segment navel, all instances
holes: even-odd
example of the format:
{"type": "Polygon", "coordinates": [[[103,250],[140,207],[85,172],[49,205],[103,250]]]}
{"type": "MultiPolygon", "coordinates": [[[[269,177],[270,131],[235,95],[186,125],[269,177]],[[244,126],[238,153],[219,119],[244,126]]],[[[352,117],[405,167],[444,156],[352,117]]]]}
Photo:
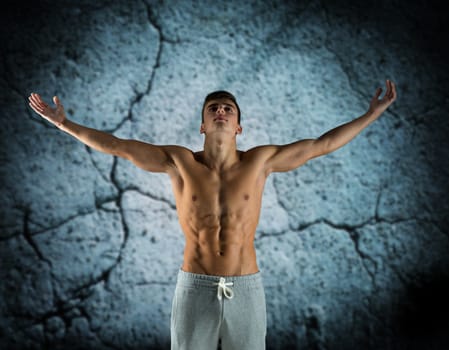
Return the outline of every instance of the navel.
{"type": "Polygon", "coordinates": [[[197,196],[196,195],[192,195],[192,201],[196,201],[197,200],[197,196]]]}
{"type": "Polygon", "coordinates": [[[244,198],[246,201],[249,200],[249,196],[250,195],[246,194],[245,193],[244,198]]]}

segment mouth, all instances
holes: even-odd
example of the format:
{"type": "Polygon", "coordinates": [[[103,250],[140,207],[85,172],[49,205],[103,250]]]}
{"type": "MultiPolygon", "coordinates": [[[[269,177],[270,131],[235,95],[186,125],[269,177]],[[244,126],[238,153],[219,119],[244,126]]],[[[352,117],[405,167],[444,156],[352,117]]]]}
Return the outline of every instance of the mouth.
{"type": "Polygon", "coordinates": [[[226,122],[228,121],[224,118],[218,117],[219,118],[215,118],[214,121],[217,122],[226,122]]]}

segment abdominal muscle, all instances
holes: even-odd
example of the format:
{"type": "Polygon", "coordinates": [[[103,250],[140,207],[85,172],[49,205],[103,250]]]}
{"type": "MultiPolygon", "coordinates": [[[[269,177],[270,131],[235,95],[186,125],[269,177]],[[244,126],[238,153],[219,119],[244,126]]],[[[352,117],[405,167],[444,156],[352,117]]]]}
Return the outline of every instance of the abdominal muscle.
{"type": "Polygon", "coordinates": [[[257,225],[253,220],[244,222],[238,217],[231,215],[225,218],[215,215],[208,215],[202,220],[194,220],[197,222],[190,222],[180,221],[188,225],[182,225],[186,240],[182,270],[188,272],[211,275],[226,276],[237,276],[251,274],[258,272],[254,243],[255,229],[257,225]]]}
{"type": "Polygon", "coordinates": [[[222,276],[237,276],[250,274],[258,272],[256,260],[256,256],[253,242],[241,243],[234,242],[232,243],[227,243],[224,241],[219,242],[201,243],[197,240],[193,239],[186,239],[186,244],[184,252],[184,262],[182,268],[183,271],[202,274],[222,276]]]}

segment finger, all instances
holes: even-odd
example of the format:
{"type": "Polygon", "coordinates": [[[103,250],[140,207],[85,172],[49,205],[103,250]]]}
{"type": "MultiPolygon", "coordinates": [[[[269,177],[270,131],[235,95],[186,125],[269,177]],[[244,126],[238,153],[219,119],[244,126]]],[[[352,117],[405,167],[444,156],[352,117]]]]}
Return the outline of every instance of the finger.
{"type": "Polygon", "coordinates": [[[61,103],[58,97],[56,96],[53,97],[53,102],[54,102],[56,106],[60,106],[61,104],[61,103]]]}
{"type": "Polygon", "coordinates": [[[37,97],[35,93],[31,93],[30,98],[30,99],[36,103],[39,103],[39,99],[37,97]]]}
{"type": "Polygon", "coordinates": [[[43,108],[44,108],[48,106],[42,99],[38,94],[34,93],[31,96],[36,105],[38,105],[42,107],[43,108]]]}
{"type": "Polygon", "coordinates": [[[40,107],[35,105],[36,104],[30,103],[29,104],[29,105],[35,112],[39,114],[43,112],[42,111],[40,107]]]}
{"type": "Polygon", "coordinates": [[[32,94],[29,98],[30,103],[34,106],[34,108],[40,111],[42,111],[49,106],[41,100],[36,97],[36,94],[32,94]]]}
{"type": "Polygon", "coordinates": [[[374,96],[373,99],[378,99],[382,92],[382,88],[378,87],[380,88],[377,88],[374,96]]]}
{"type": "Polygon", "coordinates": [[[392,86],[392,90],[393,100],[396,100],[397,97],[396,86],[394,82],[391,82],[392,86]]]}
{"type": "Polygon", "coordinates": [[[34,107],[38,107],[39,105],[39,103],[34,100],[33,97],[30,96],[29,99],[30,105],[32,105],[34,107]]]}
{"type": "Polygon", "coordinates": [[[388,97],[390,96],[391,92],[391,85],[390,80],[386,80],[386,89],[385,96],[388,97]]]}
{"type": "Polygon", "coordinates": [[[49,108],[49,106],[44,100],[40,99],[40,104],[42,107],[43,108],[49,108]]]}
{"type": "Polygon", "coordinates": [[[385,93],[385,98],[391,100],[393,95],[392,94],[392,88],[391,81],[389,80],[387,80],[388,84],[388,88],[386,94],[385,93]]]}
{"type": "Polygon", "coordinates": [[[390,99],[393,98],[393,85],[391,80],[388,81],[388,82],[390,85],[390,90],[388,96],[390,99]]]}
{"type": "Polygon", "coordinates": [[[39,102],[42,106],[44,108],[48,107],[48,104],[43,100],[39,94],[36,94],[36,96],[39,102]]]}
{"type": "Polygon", "coordinates": [[[39,104],[34,103],[36,102],[32,102],[30,103],[34,110],[41,112],[45,109],[39,104]]]}

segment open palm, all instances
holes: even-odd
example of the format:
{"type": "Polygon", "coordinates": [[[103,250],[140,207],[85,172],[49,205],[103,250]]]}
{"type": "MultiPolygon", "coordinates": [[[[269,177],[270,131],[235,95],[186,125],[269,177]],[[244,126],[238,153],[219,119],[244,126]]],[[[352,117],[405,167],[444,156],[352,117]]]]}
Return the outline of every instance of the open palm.
{"type": "Polygon", "coordinates": [[[66,118],[63,106],[57,96],[52,97],[55,104],[55,108],[50,107],[47,103],[45,103],[39,95],[35,93],[31,93],[29,100],[29,104],[32,109],[37,113],[50,122],[57,125],[62,123],[66,118]]]}

